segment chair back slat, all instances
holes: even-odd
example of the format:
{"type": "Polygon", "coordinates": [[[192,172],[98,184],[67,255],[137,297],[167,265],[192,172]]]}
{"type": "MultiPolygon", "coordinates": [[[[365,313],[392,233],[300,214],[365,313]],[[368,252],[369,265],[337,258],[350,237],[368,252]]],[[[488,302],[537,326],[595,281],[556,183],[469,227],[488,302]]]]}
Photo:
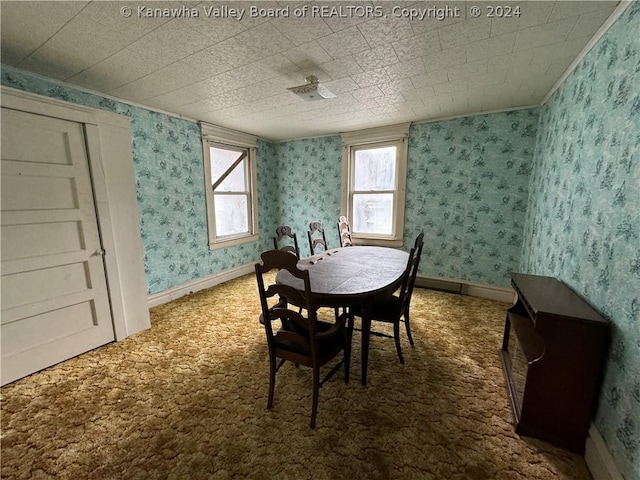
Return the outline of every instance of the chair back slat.
{"type": "Polygon", "coordinates": [[[352,241],[351,234],[350,225],[346,216],[340,215],[338,221],[338,225],[339,243],[341,247],[353,246],[352,241]]]}
{"type": "Polygon", "coordinates": [[[300,351],[302,353],[310,354],[312,348],[307,337],[298,333],[295,333],[289,330],[279,330],[274,337],[274,341],[277,343],[281,343],[288,342],[296,346],[300,351]]]}
{"type": "MultiPolygon", "coordinates": [[[[273,284],[268,286],[265,293],[266,293],[267,298],[272,298],[276,296],[281,297],[287,298],[289,302],[295,305],[306,305],[307,301],[303,292],[291,286],[277,284],[273,284]]],[[[300,288],[304,289],[304,281],[300,279],[300,288]]]]}
{"type": "Polygon", "coordinates": [[[315,221],[309,223],[308,238],[310,249],[310,255],[314,255],[322,246],[322,250],[327,250],[328,248],[324,229],[322,226],[321,222],[315,221]]]}
{"type": "Polygon", "coordinates": [[[299,245],[298,247],[297,235],[293,232],[291,227],[287,225],[281,225],[276,228],[276,234],[273,238],[274,249],[279,250],[285,251],[294,254],[298,259],[300,258],[299,245]],[[283,246],[283,242],[287,242],[283,246]]]}

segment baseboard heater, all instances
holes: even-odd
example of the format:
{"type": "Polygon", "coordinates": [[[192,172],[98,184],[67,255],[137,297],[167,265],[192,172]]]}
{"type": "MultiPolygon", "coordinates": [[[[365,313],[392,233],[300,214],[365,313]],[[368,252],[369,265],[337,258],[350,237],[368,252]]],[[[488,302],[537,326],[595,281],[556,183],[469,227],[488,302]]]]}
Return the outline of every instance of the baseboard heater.
{"type": "Polygon", "coordinates": [[[436,278],[423,277],[417,276],[415,285],[419,287],[435,290],[458,294],[462,293],[463,285],[462,283],[451,280],[438,279],[436,278]]]}

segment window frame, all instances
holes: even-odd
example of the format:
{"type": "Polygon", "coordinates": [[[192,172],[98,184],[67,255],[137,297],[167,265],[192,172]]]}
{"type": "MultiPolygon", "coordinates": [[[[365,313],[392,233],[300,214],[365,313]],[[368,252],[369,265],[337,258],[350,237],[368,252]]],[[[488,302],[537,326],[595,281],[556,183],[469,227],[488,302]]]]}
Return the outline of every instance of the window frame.
{"type": "Polygon", "coordinates": [[[217,126],[201,123],[205,185],[205,197],[207,213],[208,247],[213,250],[259,241],[258,228],[258,210],[256,190],[257,181],[256,150],[257,137],[251,135],[217,126]],[[247,171],[245,175],[248,184],[246,192],[241,192],[248,196],[248,223],[249,231],[238,234],[218,236],[216,232],[214,195],[212,177],[210,151],[210,147],[247,152],[246,161],[247,171]]]}
{"type": "Polygon", "coordinates": [[[359,192],[354,189],[354,176],[355,154],[357,150],[373,149],[388,146],[396,146],[395,182],[393,208],[392,231],[389,235],[354,232],[352,223],[352,240],[354,244],[361,244],[395,247],[401,247],[403,243],[405,202],[406,198],[406,182],[408,143],[408,138],[410,123],[369,129],[353,132],[342,133],[342,210],[351,221],[353,217],[353,194],[359,192]]]}

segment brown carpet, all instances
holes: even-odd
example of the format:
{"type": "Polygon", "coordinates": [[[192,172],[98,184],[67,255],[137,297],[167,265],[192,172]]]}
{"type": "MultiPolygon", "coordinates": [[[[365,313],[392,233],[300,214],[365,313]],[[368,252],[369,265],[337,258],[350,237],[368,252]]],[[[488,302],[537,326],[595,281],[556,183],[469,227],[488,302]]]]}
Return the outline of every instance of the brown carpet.
{"type": "Polygon", "coordinates": [[[416,288],[412,308],[415,348],[410,348],[403,333],[404,365],[399,364],[392,339],[372,337],[368,387],[360,385],[360,333],[355,332],[350,383],[345,385],[341,371],[321,389],[317,428],[310,431],[311,375],[308,369],[285,363],[277,378],[274,408],[267,412],[268,365],[264,331],[257,321],[259,305],[254,276],[250,275],[152,309],[152,329],[101,348],[2,388],[1,479],[33,478],[92,479],[432,479],[591,479],[582,457],[537,440],[521,438],[514,433],[498,354],[507,304],[416,288]]]}

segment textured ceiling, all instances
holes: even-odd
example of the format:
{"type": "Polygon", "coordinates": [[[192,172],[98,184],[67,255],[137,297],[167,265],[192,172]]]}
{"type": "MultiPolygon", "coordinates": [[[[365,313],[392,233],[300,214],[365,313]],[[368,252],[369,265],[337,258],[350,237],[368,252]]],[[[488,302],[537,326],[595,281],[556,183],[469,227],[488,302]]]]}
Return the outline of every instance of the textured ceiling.
{"type": "Polygon", "coordinates": [[[266,139],[280,140],[314,136],[410,121],[418,121],[539,104],[615,9],[619,1],[479,1],[417,2],[413,1],[275,2],[222,2],[0,1],[2,63],[135,103],[255,134],[266,139]],[[307,102],[286,89],[303,83],[306,76],[315,75],[337,98],[307,102]],[[424,17],[411,19],[410,13],[424,17]]]}

